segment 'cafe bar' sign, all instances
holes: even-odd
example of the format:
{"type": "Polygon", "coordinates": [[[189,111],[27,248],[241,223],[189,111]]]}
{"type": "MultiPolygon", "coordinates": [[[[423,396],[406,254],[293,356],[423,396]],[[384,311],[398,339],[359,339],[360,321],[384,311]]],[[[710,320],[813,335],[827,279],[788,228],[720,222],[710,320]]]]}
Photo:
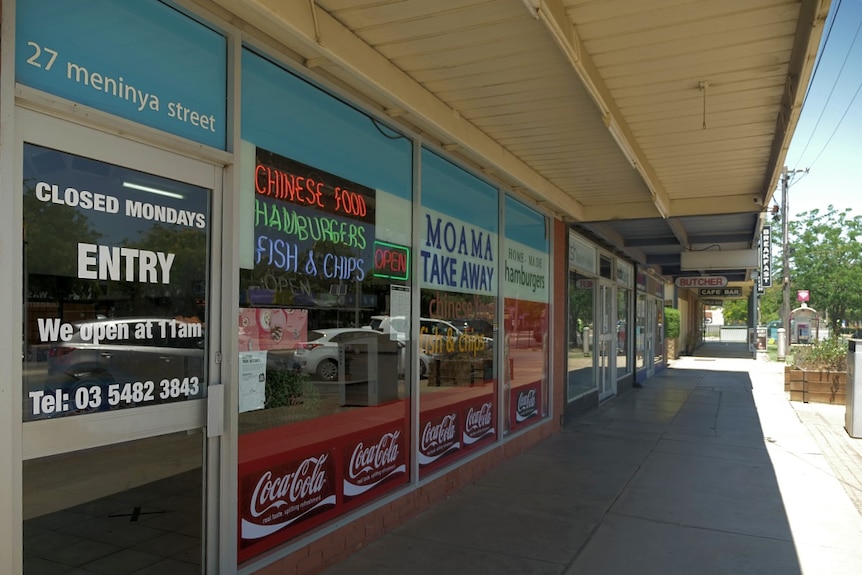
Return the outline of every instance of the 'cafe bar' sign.
{"type": "Polygon", "coordinates": [[[675,286],[682,288],[722,288],[727,286],[728,282],[727,278],[723,276],[685,276],[681,277],[677,277],[675,281],[675,286]]]}

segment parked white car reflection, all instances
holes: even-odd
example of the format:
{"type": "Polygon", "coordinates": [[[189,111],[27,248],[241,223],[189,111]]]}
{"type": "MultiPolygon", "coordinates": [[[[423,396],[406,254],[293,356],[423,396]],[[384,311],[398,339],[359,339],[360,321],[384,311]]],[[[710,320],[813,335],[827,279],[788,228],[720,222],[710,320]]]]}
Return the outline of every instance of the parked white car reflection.
{"type": "MultiPolygon", "coordinates": [[[[400,375],[404,373],[406,362],[406,346],[404,342],[390,340],[388,334],[367,328],[332,328],[313,330],[309,331],[307,341],[300,343],[293,356],[295,365],[305,373],[311,374],[324,381],[337,381],[339,376],[339,346],[365,342],[371,337],[377,337],[382,345],[390,343],[398,349],[397,370],[400,375]]],[[[429,357],[420,352],[420,377],[425,377],[428,371],[429,357]]]]}

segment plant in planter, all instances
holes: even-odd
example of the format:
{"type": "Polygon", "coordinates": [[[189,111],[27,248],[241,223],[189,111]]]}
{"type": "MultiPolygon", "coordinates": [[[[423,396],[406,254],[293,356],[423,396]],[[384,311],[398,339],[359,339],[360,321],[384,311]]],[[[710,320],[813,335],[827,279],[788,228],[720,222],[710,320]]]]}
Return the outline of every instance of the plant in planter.
{"type": "Polygon", "coordinates": [[[268,369],[266,374],[265,389],[265,409],[280,407],[298,405],[302,404],[304,393],[310,385],[310,379],[308,375],[297,370],[289,369],[268,369]]]}
{"type": "Polygon", "coordinates": [[[793,357],[792,366],[798,369],[840,372],[846,371],[848,346],[846,340],[837,337],[826,340],[818,340],[810,346],[796,348],[793,357]]]}
{"type": "Polygon", "coordinates": [[[847,342],[839,337],[826,340],[819,340],[808,346],[793,346],[794,352],[785,369],[785,390],[790,392],[790,399],[796,401],[844,404],[846,399],[847,365],[847,342]]]}

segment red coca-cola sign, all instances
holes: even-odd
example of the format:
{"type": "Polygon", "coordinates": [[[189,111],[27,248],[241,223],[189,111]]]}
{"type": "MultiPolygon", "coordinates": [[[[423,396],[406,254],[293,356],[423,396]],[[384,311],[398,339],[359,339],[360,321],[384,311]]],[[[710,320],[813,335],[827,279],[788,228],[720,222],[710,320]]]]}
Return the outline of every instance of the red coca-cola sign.
{"type": "Polygon", "coordinates": [[[461,447],[460,439],[458,431],[458,411],[446,411],[441,415],[424,419],[420,423],[421,427],[420,434],[420,441],[418,458],[420,466],[432,464],[447,454],[458,451],[461,447]]]}
{"type": "Polygon", "coordinates": [[[513,430],[525,425],[532,420],[536,419],[540,416],[541,394],[541,381],[537,381],[526,385],[512,388],[510,399],[510,428],[513,430]]]}
{"type": "Polygon", "coordinates": [[[399,428],[387,430],[381,433],[346,446],[344,453],[344,465],[345,469],[342,481],[343,490],[345,501],[365,493],[387,481],[399,476],[406,476],[407,470],[407,451],[402,430],[399,428]]]}
{"type": "Polygon", "coordinates": [[[494,413],[494,404],[490,399],[478,405],[474,404],[470,405],[466,408],[464,418],[464,426],[462,436],[462,440],[465,448],[487,437],[493,437],[495,432],[494,413]]]}
{"type": "Polygon", "coordinates": [[[336,506],[336,487],[334,458],[331,451],[324,451],[305,458],[270,467],[243,477],[241,488],[241,519],[240,536],[244,546],[271,535],[296,523],[336,506]]]}

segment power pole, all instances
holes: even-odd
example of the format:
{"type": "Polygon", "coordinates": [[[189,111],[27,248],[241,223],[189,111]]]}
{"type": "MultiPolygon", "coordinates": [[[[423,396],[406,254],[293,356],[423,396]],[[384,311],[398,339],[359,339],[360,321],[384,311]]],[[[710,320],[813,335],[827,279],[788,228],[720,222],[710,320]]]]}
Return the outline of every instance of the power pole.
{"type": "Polygon", "coordinates": [[[790,343],[790,312],[789,297],[790,281],[788,239],[788,222],[789,218],[788,195],[790,171],[785,166],[782,172],[781,180],[782,188],[782,205],[781,209],[782,219],[782,253],[783,299],[781,317],[784,330],[785,344],[784,348],[785,354],[790,343]]]}
{"type": "MultiPolygon", "coordinates": [[[[784,166],[781,177],[782,193],[782,205],[781,209],[782,219],[782,229],[783,289],[783,299],[781,315],[785,339],[785,344],[784,349],[786,353],[789,349],[791,340],[790,303],[790,279],[788,237],[789,209],[788,193],[790,177],[794,174],[799,173],[808,173],[809,169],[791,170],[784,166]]],[[[786,359],[781,354],[782,348],[779,343],[779,360],[786,359]]]]}

